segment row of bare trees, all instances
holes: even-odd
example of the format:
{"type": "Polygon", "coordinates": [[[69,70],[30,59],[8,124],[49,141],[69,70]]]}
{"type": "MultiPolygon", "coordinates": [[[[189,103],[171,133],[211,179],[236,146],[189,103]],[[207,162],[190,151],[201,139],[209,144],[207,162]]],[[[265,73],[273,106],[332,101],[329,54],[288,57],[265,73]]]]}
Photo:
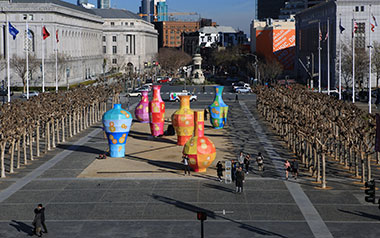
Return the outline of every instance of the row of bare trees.
{"type": "Polygon", "coordinates": [[[106,110],[107,99],[112,96],[115,103],[118,101],[118,96],[121,91],[121,84],[117,83],[110,86],[99,85],[86,87],[82,86],[72,90],[56,93],[43,93],[26,101],[16,100],[9,104],[4,104],[0,109],[0,156],[1,160],[0,165],[0,177],[4,178],[6,174],[5,152],[9,155],[8,172],[13,173],[15,167],[20,169],[21,163],[28,164],[28,160],[31,160],[52,149],[58,144],[86,129],[90,126],[99,121],[106,110]],[[21,151],[23,155],[21,159],[21,151]]]}
{"type": "MultiPolygon", "coordinates": [[[[287,143],[290,149],[299,157],[312,176],[316,176],[316,182],[322,182],[322,188],[326,188],[326,156],[330,156],[340,163],[351,172],[353,170],[355,177],[361,177],[362,182],[371,179],[371,157],[373,157],[375,138],[375,116],[365,113],[354,105],[322,94],[309,91],[302,86],[297,86],[291,89],[280,87],[271,88],[261,87],[257,89],[258,100],[257,107],[259,111],[272,126],[275,130],[287,143]]],[[[376,155],[376,163],[380,164],[379,157],[376,155]]]]}

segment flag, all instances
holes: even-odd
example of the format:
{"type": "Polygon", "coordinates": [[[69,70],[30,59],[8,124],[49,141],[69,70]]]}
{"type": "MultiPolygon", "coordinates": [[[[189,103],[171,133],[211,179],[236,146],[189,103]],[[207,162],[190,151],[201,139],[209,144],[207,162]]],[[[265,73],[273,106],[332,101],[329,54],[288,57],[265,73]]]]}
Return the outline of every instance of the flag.
{"type": "Polygon", "coordinates": [[[46,28],[45,25],[42,29],[43,40],[44,40],[50,36],[50,34],[46,28]]]}
{"type": "Polygon", "coordinates": [[[339,24],[340,33],[342,34],[345,29],[342,25],[341,22],[341,18],[339,24]]]}
{"type": "Polygon", "coordinates": [[[354,25],[352,35],[353,38],[358,28],[358,26],[356,22],[354,20],[354,25]]]}
{"type": "Polygon", "coordinates": [[[30,39],[34,38],[33,37],[33,35],[30,29],[28,27],[27,33],[27,37],[30,39]]]}
{"type": "Polygon", "coordinates": [[[12,26],[10,22],[9,23],[9,33],[13,36],[13,40],[15,40],[17,35],[19,32],[16,28],[12,26]]]}
{"type": "Polygon", "coordinates": [[[59,41],[58,34],[58,30],[56,30],[56,38],[57,44],[59,41]]]}
{"type": "Polygon", "coordinates": [[[374,32],[376,27],[378,26],[376,19],[374,15],[372,15],[372,18],[373,22],[371,22],[371,31],[374,32]]]}
{"type": "Polygon", "coordinates": [[[322,34],[320,28],[319,30],[319,41],[323,40],[322,39],[322,34]]]}
{"type": "Polygon", "coordinates": [[[325,37],[324,41],[327,41],[328,39],[328,33],[327,31],[325,37]]]}

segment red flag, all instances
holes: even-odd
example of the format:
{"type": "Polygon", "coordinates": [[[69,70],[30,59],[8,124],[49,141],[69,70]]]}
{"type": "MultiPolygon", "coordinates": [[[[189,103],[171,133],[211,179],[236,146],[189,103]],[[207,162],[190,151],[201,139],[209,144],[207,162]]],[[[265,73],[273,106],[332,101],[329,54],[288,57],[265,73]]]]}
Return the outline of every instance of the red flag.
{"type": "Polygon", "coordinates": [[[358,26],[356,22],[357,21],[354,21],[354,25],[352,35],[353,39],[354,37],[354,36],[358,28],[358,26]]]}
{"type": "Polygon", "coordinates": [[[58,34],[58,30],[56,30],[56,38],[57,44],[59,41],[58,34]]]}
{"type": "Polygon", "coordinates": [[[322,33],[320,29],[319,30],[319,41],[322,41],[322,33]]]}
{"type": "Polygon", "coordinates": [[[43,41],[44,40],[50,36],[50,34],[47,30],[45,26],[42,28],[43,41]]]}

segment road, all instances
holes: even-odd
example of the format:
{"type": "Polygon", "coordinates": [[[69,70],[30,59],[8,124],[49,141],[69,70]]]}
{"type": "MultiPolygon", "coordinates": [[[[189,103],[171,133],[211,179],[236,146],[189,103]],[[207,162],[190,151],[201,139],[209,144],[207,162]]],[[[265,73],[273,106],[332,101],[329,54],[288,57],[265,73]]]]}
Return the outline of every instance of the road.
{"type": "MultiPolygon", "coordinates": [[[[239,102],[235,102],[235,95],[225,88],[224,101],[229,105],[229,122],[226,136],[234,148],[235,155],[241,150],[254,156],[262,152],[265,159],[265,172],[257,172],[257,165],[253,164],[251,173],[247,175],[243,194],[234,194],[234,185],[218,182],[214,177],[202,178],[192,176],[175,179],[140,179],[106,178],[77,178],[79,174],[95,160],[95,156],[103,150],[104,140],[101,130],[95,126],[83,132],[37,160],[4,179],[0,179],[0,238],[26,237],[31,231],[31,221],[33,217],[33,208],[39,203],[46,205],[47,226],[50,232],[43,237],[68,237],[72,238],[93,237],[200,237],[200,223],[196,218],[196,212],[200,210],[207,212],[208,217],[205,223],[205,237],[225,238],[236,237],[298,237],[302,238],[315,237],[380,237],[380,211],[376,206],[364,202],[364,192],[354,179],[336,176],[332,177],[333,169],[328,172],[328,186],[332,188],[328,190],[318,189],[306,172],[302,171],[299,179],[284,180],[283,161],[294,157],[258,114],[255,107],[255,94],[240,96],[239,102]]],[[[198,91],[202,87],[195,87],[199,100],[191,104],[191,108],[204,108],[213,101],[213,87],[208,86],[205,93],[198,91]]],[[[164,100],[169,91],[179,91],[182,87],[164,85],[161,93],[164,100]]],[[[166,108],[178,108],[179,103],[167,102],[166,108]]],[[[131,98],[130,106],[137,102],[138,98],[131,98]]],[[[122,97],[123,106],[128,98],[122,97]]]]}

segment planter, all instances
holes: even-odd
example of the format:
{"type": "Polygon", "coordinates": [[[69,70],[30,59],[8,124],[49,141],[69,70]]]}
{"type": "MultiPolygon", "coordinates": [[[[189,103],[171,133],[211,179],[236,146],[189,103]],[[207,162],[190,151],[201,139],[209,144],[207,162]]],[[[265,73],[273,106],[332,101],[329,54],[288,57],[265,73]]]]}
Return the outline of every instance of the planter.
{"type": "Polygon", "coordinates": [[[161,85],[154,85],[153,88],[153,97],[151,101],[149,103],[149,112],[150,124],[151,134],[155,137],[162,135],[163,135],[164,131],[164,122],[165,108],[165,104],[162,99],[160,93],[161,85]]]}
{"type": "Polygon", "coordinates": [[[142,123],[149,123],[149,106],[148,91],[142,91],[142,96],[141,100],[135,109],[135,115],[136,119],[142,123]]]}

